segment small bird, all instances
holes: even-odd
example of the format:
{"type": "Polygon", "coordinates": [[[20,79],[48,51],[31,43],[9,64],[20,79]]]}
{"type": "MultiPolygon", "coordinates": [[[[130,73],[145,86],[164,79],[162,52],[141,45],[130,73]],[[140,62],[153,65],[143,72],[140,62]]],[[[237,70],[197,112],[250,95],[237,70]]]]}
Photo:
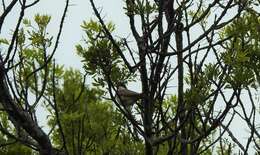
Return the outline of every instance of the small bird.
{"type": "Polygon", "coordinates": [[[127,107],[130,107],[136,103],[139,99],[143,98],[143,94],[142,93],[138,93],[127,89],[125,85],[123,83],[119,83],[117,87],[117,95],[116,97],[120,104],[121,104],[127,107]]]}

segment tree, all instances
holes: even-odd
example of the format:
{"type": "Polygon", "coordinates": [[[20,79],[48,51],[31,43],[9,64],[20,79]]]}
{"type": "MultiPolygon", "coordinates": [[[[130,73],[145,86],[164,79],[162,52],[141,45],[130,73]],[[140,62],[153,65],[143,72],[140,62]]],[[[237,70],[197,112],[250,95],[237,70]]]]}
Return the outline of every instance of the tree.
{"type": "Polygon", "coordinates": [[[125,12],[129,19],[129,25],[135,44],[129,42],[129,38],[115,38],[113,35],[115,27],[112,23],[105,23],[95,5],[94,0],[89,0],[99,22],[93,20],[83,22],[82,27],[86,35],[85,43],[76,45],[77,52],[83,59],[86,76],[92,78],[93,82],[92,86],[85,85],[85,78],[77,70],[64,68],[56,63],[54,57],[58,47],[70,0],[66,0],[58,31],[55,37],[47,32],[47,26],[51,19],[48,15],[36,15],[33,21],[24,18],[24,12],[40,2],[36,0],[31,3],[25,0],[13,0],[8,3],[2,2],[3,12],[0,18],[0,31],[8,14],[13,11],[15,6],[19,6],[20,12],[16,26],[12,33],[11,39],[0,38],[1,47],[0,60],[0,86],[1,120],[0,125],[1,153],[38,154],[44,155],[69,154],[174,154],[230,154],[236,151],[235,146],[244,154],[248,154],[249,148],[253,145],[259,152],[259,138],[257,116],[257,101],[252,94],[258,89],[259,81],[259,13],[257,9],[259,1],[247,0],[215,0],[208,2],[197,0],[184,1],[162,0],[149,1],[145,0],[125,0],[125,12]],[[132,82],[141,88],[142,99],[138,100],[130,109],[124,105],[117,92],[117,86],[121,83],[128,85],[132,82]],[[249,133],[246,144],[241,143],[233,133],[230,125],[237,117],[247,125],[249,133]],[[39,125],[36,111],[39,107],[43,107],[49,112],[48,125],[50,129],[48,133],[39,125]]]}
{"type": "MultiPolygon", "coordinates": [[[[176,1],[170,0],[164,1],[126,0],[125,12],[128,17],[132,36],[135,41],[135,45],[129,45],[127,38],[115,39],[112,34],[110,25],[105,23],[93,0],[90,1],[99,23],[97,27],[94,39],[87,34],[90,44],[86,49],[81,47],[77,49],[84,58],[86,72],[93,76],[99,85],[103,86],[106,80],[106,88],[115,104],[138,131],[145,141],[145,151],[147,155],[154,154],[162,144],[168,143],[168,154],[199,154],[217,142],[221,143],[222,135],[226,132],[243,153],[247,154],[252,141],[258,134],[255,128],[256,105],[252,95],[253,88],[257,89],[259,71],[257,70],[259,62],[258,52],[259,48],[259,35],[258,31],[259,23],[259,13],[254,10],[259,2],[251,1],[217,1],[205,2],[200,0],[184,1],[176,1]],[[125,112],[125,108],[115,98],[117,93],[116,86],[118,82],[129,83],[128,79],[123,78],[118,66],[129,69],[125,75],[132,77],[138,81],[144,96],[137,107],[141,121],[139,125],[136,117],[125,112]],[[236,139],[229,128],[230,123],[234,120],[235,115],[242,118],[249,125],[250,135],[245,147],[236,139]],[[251,103],[251,114],[245,108],[246,102],[241,99],[246,90],[251,103]],[[223,130],[214,141],[205,141],[217,129],[223,130]],[[175,94],[175,104],[166,104],[167,93],[175,94]],[[98,49],[105,40],[105,49],[112,45],[112,50],[104,52],[98,49]],[[101,72],[91,72],[90,63],[98,68],[101,72]],[[121,74],[115,77],[113,73],[114,69],[121,74]],[[88,60],[94,55],[96,61],[88,60]],[[177,89],[169,89],[173,84],[177,89]],[[243,112],[238,112],[241,106],[243,112]],[[123,64],[114,64],[118,61],[123,64]],[[117,55],[116,59],[112,55],[117,55]]],[[[89,31],[88,27],[83,27],[85,31],[89,31]]],[[[223,150],[219,152],[224,154],[223,150]]]]}
{"type": "MultiPolygon", "coordinates": [[[[41,15],[37,14],[33,21],[25,18],[21,21],[22,26],[17,32],[15,39],[15,46],[13,55],[7,63],[8,67],[3,70],[1,88],[1,103],[3,106],[1,113],[1,138],[2,140],[0,145],[2,154],[65,154],[94,154],[99,153],[106,154],[110,153],[123,154],[137,154],[142,152],[142,141],[132,141],[132,136],[127,131],[128,126],[120,113],[116,109],[111,106],[111,102],[105,101],[101,98],[104,92],[102,90],[95,88],[90,89],[85,83],[86,76],[83,76],[78,70],[66,69],[62,66],[55,63],[53,56],[55,52],[56,44],[54,44],[54,49],[49,56],[48,51],[53,46],[53,36],[50,36],[47,31],[47,26],[51,19],[49,15],[41,15]],[[37,107],[44,107],[49,114],[47,121],[50,130],[47,134],[38,124],[36,113],[37,107]]],[[[6,39],[1,39],[1,44],[9,47],[13,45],[6,39]]],[[[4,63],[4,57],[0,61],[4,63]]]]}
{"type": "Polygon", "coordinates": [[[52,136],[53,144],[59,148],[65,148],[68,150],[68,154],[111,154],[109,153],[118,154],[140,154],[143,149],[141,140],[136,142],[132,140],[131,134],[127,132],[126,122],[120,113],[116,109],[112,107],[111,102],[106,102],[101,99],[103,92],[97,88],[90,89],[85,86],[83,78],[79,71],[70,69],[66,71],[61,79],[63,79],[63,83],[60,87],[55,89],[56,95],[56,100],[57,108],[49,108],[53,111],[53,109],[58,109],[59,119],[55,113],[56,112],[49,112],[53,114],[49,120],[49,123],[54,129],[52,136]],[[60,124],[60,128],[56,125],[59,120],[60,124]],[[63,136],[63,140],[59,138],[63,136]],[[60,131],[61,127],[63,131],[60,131]]]}

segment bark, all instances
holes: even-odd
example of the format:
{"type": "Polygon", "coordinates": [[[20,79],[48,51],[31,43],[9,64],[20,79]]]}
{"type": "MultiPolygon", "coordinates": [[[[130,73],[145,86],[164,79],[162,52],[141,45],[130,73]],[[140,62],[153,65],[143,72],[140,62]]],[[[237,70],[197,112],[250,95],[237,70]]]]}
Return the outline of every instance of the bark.
{"type": "MultiPolygon", "coordinates": [[[[183,69],[183,55],[182,51],[183,47],[183,42],[182,31],[183,27],[182,23],[178,23],[177,25],[176,32],[176,37],[177,55],[178,70],[178,103],[179,123],[182,124],[184,123],[185,119],[185,107],[183,89],[184,82],[182,81],[184,80],[183,77],[184,72],[183,69]]],[[[181,153],[182,155],[186,155],[188,153],[187,150],[187,145],[185,142],[181,142],[181,153]]],[[[185,125],[184,125],[181,130],[181,137],[182,139],[186,139],[186,134],[185,125]]]]}
{"type": "Polygon", "coordinates": [[[53,155],[53,151],[51,143],[48,136],[44,133],[42,129],[33,121],[29,114],[20,107],[14,100],[10,94],[8,86],[5,79],[5,70],[2,64],[0,67],[0,102],[3,106],[3,108],[7,110],[6,111],[12,122],[13,123],[23,128],[38,144],[38,148],[41,155],[53,155]]]}

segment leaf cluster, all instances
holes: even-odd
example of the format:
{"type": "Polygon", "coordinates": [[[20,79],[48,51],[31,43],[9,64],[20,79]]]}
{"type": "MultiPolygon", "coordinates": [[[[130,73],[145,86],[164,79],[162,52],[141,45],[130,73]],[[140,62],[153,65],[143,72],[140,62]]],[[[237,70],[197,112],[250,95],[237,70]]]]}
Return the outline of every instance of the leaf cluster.
{"type": "Polygon", "coordinates": [[[233,22],[233,23],[226,27],[224,31],[225,35],[234,37],[225,45],[226,51],[222,55],[225,64],[230,65],[229,75],[227,78],[227,82],[229,83],[230,87],[234,87],[238,88],[239,87],[243,88],[247,86],[252,86],[250,87],[256,88],[256,84],[259,84],[260,80],[260,52],[259,54],[260,48],[260,29],[259,25],[260,23],[260,19],[257,14],[251,13],[247,13],[233,22]]]}
{"type": "MultiPolygon", "coordinates": [[[[83,47],[81,44],[76,45],[77,54],[83,58],[84,68],[86,72],[93,77],[94,83],[92,83],[96,86],[100,86],[104,87],[106,83],[104,82],[109,79],[115,83],[119,81],[129,81],[132,79],[127,67],[123,62],[114,45],[108,38],[106,34],[103,30],[100,24],[92,20],[88,22],[84,22],[82,27],[86,35],[85,43],[87,47],[83,47]]],[[[107,24],[107,29],[112,33],[115,27],[112,23],[107,24]]],[[[121,48],[124,52],[123,42],[119,40],[120,41],[116,41],[117,46],[121,48]]]]}

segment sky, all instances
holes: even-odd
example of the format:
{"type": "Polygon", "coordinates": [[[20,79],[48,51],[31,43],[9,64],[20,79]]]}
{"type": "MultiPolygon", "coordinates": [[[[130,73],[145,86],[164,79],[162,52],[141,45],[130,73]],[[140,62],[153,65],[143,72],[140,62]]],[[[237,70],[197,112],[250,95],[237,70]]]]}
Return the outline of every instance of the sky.
{"type": "MultiPolygon", "coordinates": [[[[69,9],[66,16],[64,27],[60,42],[59,47],[57,51],[56,56],[58,63],[64,64],[67,67],[74,67],[81,68],[82,64],[79,57],[75,53],[75,45],[78,43],[82,43],[82,39],[84,34],[80,26],[84,20],[88,21],[88,20],[92,19],[96,20],[91,7],[89,0],[71,0],[70,3],[69,9]]],[[[100,9],[107,22],[111,21],[116,24],[116,28],[115,33],[121,36],[127,36],[129,32],[128,23],[126,16],[124,16],[123,5],[123,0],[96,0],[95,2],[97,7],[100,9]]],[[[47,31],[55,36],[58,30],[61,17],[65,4],[65,0],[41,0],[37,5],[25,11],[25,17],[29,19],[33,19],[33,16],[38,13],[50,15],[52,18],[47,31]]],[[[12,12],[8,17],[6,22],[3,27],[2,36],[9,36],[14,28],[19,13],[16,7],[16,11],[12,12]]]]}
{"type": "MultiPolygon", "coordinates": [[[[89,2],[88,0],[72,0],[69,9],[65,23],[63,36],[62,37],[59,53],[58,51],[57,56],[59,58],[61,63],[71,66],[75,66],[78,67],[82,65],[79,59],[75,54],[75,44],[82,42],[82,40],[84,33],[80,27],[83,21],[84,20],[88,21],[88,20],[92,19],[96,20],[89,2]],[[68,61],[68,58],[72,59],[68,61]]],[[[117,26],[116,33],[121,35],[126,32],[130,32],[123,29],[127,26],[127,22],[123,20],[126,19],[123,14],[123,7],[122,0],[99,0],[95,3],[103,10],[102,15],[109,21],[113,21],[117,26]]],[[[61,15],[56,13],[56,8],[49,9],[56,18],[61,15]]],[[[54,5],[61,7],[63,0],[56,0],[54,5]]],[[[46,6],[50,6],[54,0],[46,0],[46,6]],[[47,5],[47,1],[49,2],[47,5]]],[[[55,28],[53,26],[53,31],[55,28]]]]}
{"type": "MultiPolygon", "coordinates": [[[[80,57],[77,56],[75,50],[75,45],[79,43],[83,43],[83,39],[84,33],[80,27],[80,26],[85,19],[87,21],[91,19],[97,20],[93,13],[89,0],[71,0],[69,9],[66,16],[63,32],[61,38],[57,52],[55,56],[56,59],[59,64],[63,64],[67,67],[77,68],[82,70],[82,65],[80,57]]],[[[102,16],[106,22],[112,21],[116,25],[115,36],[126,37],[130,34],[130,30],[127,16],[124,15],[124,11],[123,6],[124,0],[95,0],[96,5],[101,11],[102,16]]],[[[33,19],[33,16],[37,13],[50,15],[52,18],[50,23],[48,27],[48,32],[53,35],[57,34],[59,28],[59,24],[64,7],[65,3],[65,0],[41,0],[38,4],[25,12],[25,17],[29,19],[33,19]]],[[[2,32],[2,36],[11,36],[12,31],[14,28],[19,13],[20,12],[16,11],[9,15],[6,22],[3,27],[2,32]]],[[[42,114],[42,112],[40,109],[39,119],[42,125],[46,124],[45,123],[45,119],[46,115],[42,114]]],[[[240,135],[243,141],[245,134],[240,134],[243,132],[240,130],[234,130],[236,135],[240,135]]],[[[238,123],[234,124],[234,128],[241,128],[241,124],[238,123]]]]}

